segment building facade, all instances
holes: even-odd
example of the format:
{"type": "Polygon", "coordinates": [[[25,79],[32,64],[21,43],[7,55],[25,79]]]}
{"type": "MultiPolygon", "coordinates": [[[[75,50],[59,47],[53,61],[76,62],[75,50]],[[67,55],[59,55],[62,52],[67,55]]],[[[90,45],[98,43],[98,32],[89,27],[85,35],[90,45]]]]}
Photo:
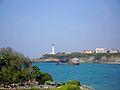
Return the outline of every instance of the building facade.
{"type": "Polygon", "coordinates": [[[119,50],[115,49],[111,48],[113,49],[109,49],[109,53],[119,53],[119,50]]]}
{"type": "Polygon", "coordinates": [[[83,50],[82,53],[94,53],[96,51],[94,50],[83,50]]]}
{"type": "Polygon", "coordinates": [[[119,50],[112,48],[113,49],[101,48],[96,48],[96,53],[119,53],[119,50]]]}
{"type": "Polygon", "coordinates": [[[108,49],[104,48],[96,48],[95,52],[96,50],[96,53],[108,53],[108,49]]]}

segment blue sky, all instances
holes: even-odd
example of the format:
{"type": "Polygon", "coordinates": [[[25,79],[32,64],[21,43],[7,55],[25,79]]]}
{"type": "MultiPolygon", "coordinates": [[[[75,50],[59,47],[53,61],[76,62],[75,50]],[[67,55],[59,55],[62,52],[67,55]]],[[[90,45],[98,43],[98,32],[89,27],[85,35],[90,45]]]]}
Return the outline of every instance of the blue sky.
{"type": "Polygon", "coordinates": [[[55,46],[56,52],[70,51],[80,51],[84,49],[94,49],[97,47],[99,47],[116,48],[120,50],[120,1],[118,0],[0,0],[0,47],[6,47],[8,46],[13,48],[20,52],[23,52],[26,56],[33,57],[38,57],[43,54],[45,53],[49,53],[51,51],[51,47],[54,42],[55,46]]]}

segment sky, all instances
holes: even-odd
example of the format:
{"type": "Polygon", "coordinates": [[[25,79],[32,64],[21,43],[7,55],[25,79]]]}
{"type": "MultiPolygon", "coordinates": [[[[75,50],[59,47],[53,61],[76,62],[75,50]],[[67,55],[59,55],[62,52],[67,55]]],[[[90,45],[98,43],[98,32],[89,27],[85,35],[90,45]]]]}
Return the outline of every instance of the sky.
{"type": "Polygon", "coordinates": [[[5,47],[11,47],[17,51],[21,52],[28,56],[32,58],[40,57],[42,55],[46,53],[50,53],[51,51],[52,45],[54,42],[55,46],[55,52],[78,52],[82,50],[91,49],[95,50],[94,49],[98,47],[113,48],[120,50],[120,0],[0,0],[0,48],[5,47]]]}

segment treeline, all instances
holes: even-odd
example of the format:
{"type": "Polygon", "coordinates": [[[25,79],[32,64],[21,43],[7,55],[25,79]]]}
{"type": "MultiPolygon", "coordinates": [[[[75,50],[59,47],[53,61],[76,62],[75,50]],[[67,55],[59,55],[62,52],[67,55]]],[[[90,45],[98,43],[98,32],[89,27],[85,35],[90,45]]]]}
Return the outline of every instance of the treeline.
{"type": "Polygon", "coordinates": [[[50,80],[48,81],[52,81],[53,79],[51,75],[47,73],[40,71],[40,70],[37,66],[33,66],[32,68],[32,62],[31,64],[30,58],[29,58],[25,56],[21,53],[20,53],[9,47],[5,48],[0,48],[0,86],[4,86],[4,87],[11,84],[20,84],[30,82],[38,82],[39,84],[43,84],[47,81],[50,80]]]}
{"type": "Polygon", "coordinates": [[[111,60],[112,59],[116,59],[117,56],[117,60],[120,59],[120,53],[83,53],[75,52],[70,54],[66,54],[60,53],[62,54],[53,54],[55,55],[50,54],[46,54],[42,56],[42,60],[43,59],[53,58],[63,60],[61,59],[69,60],[73,58],[78,58],[80,60],[85,60],[85,62],[89,61],[90,60],[93,62],[97,60],[97,62],[99,62],[104,61],[102,62],[106,61],[106,62],[111,60]]]}
{"type": "Polygon", "coordinates": [[[73,52],[75,53],[67,54],[53,54],[55,55],[51,54],[46,54],[42,56],[43,59],[50,58],[62,59],[63,58],[76,58],[74,57],[79,58],[88,58],[92,56],[96,57],[95,58],[95,59],[99,59],[104,56],[108,58],[110,58],[112,56],[117,57],[115,56],[120,56],[120,53],[85,53],[73,52]]]}

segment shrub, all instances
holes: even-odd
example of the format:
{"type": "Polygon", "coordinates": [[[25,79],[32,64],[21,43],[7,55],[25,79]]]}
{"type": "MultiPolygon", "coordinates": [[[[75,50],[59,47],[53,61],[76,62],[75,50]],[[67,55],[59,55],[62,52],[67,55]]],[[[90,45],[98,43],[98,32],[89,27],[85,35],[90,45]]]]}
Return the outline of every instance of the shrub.
{"type": "Polygon", "coordinates": [[[62,87],[55,90],[81,90],[79,86],[74,85],[70,84],[66,84],[68,85],[60,86],[62,87]]]}
{"type": "Polygon", "coordinates": [[[68,84],[72,84],[73,85],[80,86],[80,81],[76,80],[71,80],[66,83],[68,84]]]}

